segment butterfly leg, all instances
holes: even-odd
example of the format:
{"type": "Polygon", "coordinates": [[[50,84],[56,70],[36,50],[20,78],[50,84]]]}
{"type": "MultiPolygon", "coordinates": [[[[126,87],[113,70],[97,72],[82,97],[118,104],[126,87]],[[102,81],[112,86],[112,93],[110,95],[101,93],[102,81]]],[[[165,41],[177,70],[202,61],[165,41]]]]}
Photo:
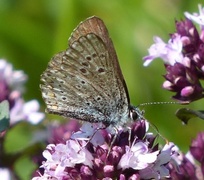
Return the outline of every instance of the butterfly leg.
{"type": "Polygon", "coordinates": [[[109,148],[108,151],[106,158],[107,159],[110,154],[112,148],[114,143],[115,143],[116,139],[118,135],[118,129],[117,128],[113,126],[113,128],[115,132],[112,140],[109,148]]]}

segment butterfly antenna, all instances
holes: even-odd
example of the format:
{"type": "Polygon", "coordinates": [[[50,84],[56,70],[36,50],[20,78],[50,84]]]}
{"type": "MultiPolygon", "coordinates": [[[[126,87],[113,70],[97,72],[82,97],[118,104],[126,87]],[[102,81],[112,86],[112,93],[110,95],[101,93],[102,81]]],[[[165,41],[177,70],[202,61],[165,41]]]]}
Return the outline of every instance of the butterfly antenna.
{"type": "Polygon", "coordinates": [[[159,137],[160,137],[167,143],[165,144],[169,144],[169,143],[168,139],[163,136],[159,131],[157,127],[153,124],[149,122],[149,124],[154,130],[154,132],[155,130],[159,137]]]}
{"type": "MultiPolygon", "coordinates": [[[[171,104],[189,104],[189,102],[146,102],[148,103],[143,103],[138,105],[138,107],[141,106],[152,105],[156,105],[171,104]]],[[[167,145],[169,143],[168,139],[163,136],[159,131],[157,127],[153,124],[149,122],[149,125],[153,128],[156,133],[157,131],[158,136],[162,138],[166,143],[167,145]]]]}
{"type": "Polygon", "coordinates": [[[187,101],[183,101],[185,102],[150,102],[139,104],[138,107],[140,106],[153,105],[157,105],[170,104],[178,104],[185,105],[190,103],[187,101]]]}

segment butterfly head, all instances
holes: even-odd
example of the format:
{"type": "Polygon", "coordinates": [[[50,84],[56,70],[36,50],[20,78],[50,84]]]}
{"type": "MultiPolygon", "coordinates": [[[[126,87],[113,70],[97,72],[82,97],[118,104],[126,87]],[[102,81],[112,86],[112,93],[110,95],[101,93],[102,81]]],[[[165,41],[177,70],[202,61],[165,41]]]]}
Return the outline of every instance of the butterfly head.
{"type": "Polygon", "coordinates": [[[144,115],[144,111],[142,111],[137,107],[130,105],[129,106],[129,116],[132,121],[140,120],[145,119],[143,115],[144,115]]]}

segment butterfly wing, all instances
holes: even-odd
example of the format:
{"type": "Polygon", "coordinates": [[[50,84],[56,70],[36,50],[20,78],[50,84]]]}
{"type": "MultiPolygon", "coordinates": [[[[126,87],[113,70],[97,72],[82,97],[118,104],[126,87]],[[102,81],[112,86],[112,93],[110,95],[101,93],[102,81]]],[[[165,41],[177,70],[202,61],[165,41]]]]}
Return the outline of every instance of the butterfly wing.
{"type": "Polygon", "coordinates": [[[47,106],[47,112],[57,114],[67,117],[75,118],[80,120],[92,122],[102,122],[105,124],[114,124],[120,122],[123,117],[127,118],[128,112],[129,97],[126,85],[120,68],[115,50],[105,25],[102,20],[97,17],[92,17],[79,24],[77,28],[73,32],[69,40],[69,46],[66,51],[56,54],[50,61],[46,70],[41,76],[42,83],[41,88],[43,98],[47,106]]]}

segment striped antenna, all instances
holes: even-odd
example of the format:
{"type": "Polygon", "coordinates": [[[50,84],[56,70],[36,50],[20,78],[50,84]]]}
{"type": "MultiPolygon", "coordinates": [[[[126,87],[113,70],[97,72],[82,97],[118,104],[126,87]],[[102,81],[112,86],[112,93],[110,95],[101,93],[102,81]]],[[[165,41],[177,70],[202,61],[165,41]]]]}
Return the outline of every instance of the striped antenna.
{"type": "Polygon", "coordinates": [[[187,101],[183,101],[185,102],[149,102],[140,104],[137,106],[141,106],[152,105],[157,105],[170,104],[175,104],[186,105],[190,103],[187,101]]]}
{"type": "Polygon", "coordinates": [[[169,143],[168,139],[163,136],[159,131],[157,127],[153,124],[149,122],[148,121],[149,124],[152,128],[157,134],[157,135],[163,139],[166,143],[166,144],[170,144],[169,143]]]}
{"type": "MultiPolygon", "coordinates": [[[[146,102],[148,103],[143,103],[138,105],[138,107],[141,106],[152,105],[156,105],[171,104],[180,104],[185,105],[190,103],[188,102],[146,102]]],[[[168,139],[163,136],[159,131],[157,127],[153,124],[149,122],[149,124],[154,130],[155,131],[156,131],[158,136],[162,138],[167,144],[169,143],[168,139]]]]}

